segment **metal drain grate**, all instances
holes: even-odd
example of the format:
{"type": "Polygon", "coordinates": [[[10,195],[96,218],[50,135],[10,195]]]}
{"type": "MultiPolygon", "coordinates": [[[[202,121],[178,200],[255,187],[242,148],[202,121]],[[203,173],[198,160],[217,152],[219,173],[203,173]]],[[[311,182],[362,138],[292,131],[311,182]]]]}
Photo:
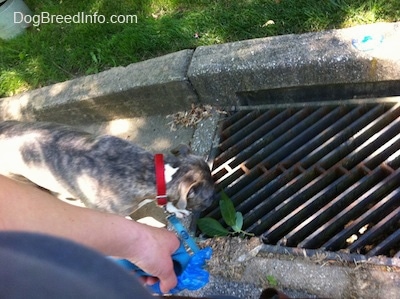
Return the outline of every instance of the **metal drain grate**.
{"type": "MultiPolygon", "coordinates": [[[[341,251],[369,256],[383,255],[400,258],[400,104],[395,103],[367,104],[357,105],[319,105],[244,111],[236,112],[223,122],[220,129],[220,141],[213,167],[213,175],[219,188],[225,190],[244,217],[244,229],[261,236],[266,244],[334,251],[341,251]]],[[[219,209],[215,204],[203,215],[222,220],[219,209]]]]}

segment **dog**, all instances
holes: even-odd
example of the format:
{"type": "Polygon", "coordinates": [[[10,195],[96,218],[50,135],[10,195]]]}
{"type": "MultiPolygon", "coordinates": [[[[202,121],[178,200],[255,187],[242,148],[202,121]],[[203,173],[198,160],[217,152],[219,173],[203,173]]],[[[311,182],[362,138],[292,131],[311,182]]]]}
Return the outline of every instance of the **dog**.
{"type": "MultiPolygon", "coordinates": [[[[14,178],[24,178],[37,185],[52,192],[61,199],[80,199],[86,207],[126,216],[137,210],[145,199],[156,199],[156,184],[154,160],[154,154],[126,140],[110,135],[94,135],[66,125],[43,122],[29,122],[5,121],[0,123],[0,174],[14,178]]],[[[164,155],[165,164],[164,168],[168,201],[166,208],[168,212],[175,213],[177,217],[181,218],[189,214],[189,211],[200,212],[210,206],[215,197],[214,182],[208,165],[202,158],[191,154],[188,146],[181,145],[170,155],[164,155]]]]}

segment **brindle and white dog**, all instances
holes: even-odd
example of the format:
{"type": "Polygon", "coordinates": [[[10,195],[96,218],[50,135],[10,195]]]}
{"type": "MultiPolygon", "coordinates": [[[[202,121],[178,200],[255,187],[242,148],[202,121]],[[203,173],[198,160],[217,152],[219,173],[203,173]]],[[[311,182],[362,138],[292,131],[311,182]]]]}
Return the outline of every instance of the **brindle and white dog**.
{"type": "MultiPolygon", "coordinates": [[[[153,154],[128,141],[112,136],[96,136],[65,125],[41,122],[32,122],[28,123],[13,121],[0,122],[0,174],[12,177],[23,177],[37,185],[54,193],[61,199],[73,198],[81,200],[87,207],[122,215],[129,215],[138,208],[141,202],[146,199],[154,199],[156,195],[155,173],[154,158],[153,154]]],[[[188,214],[188,210],[201,211],[208,207],[214,199],[214,184],[208,164],[201,158],[190,154],[189,147],[181,146],[175,155],[165,155],[165,177],[167,185],[167,195],[169,199],[166,210],[176,213],[179,218],[188,214]]]]}

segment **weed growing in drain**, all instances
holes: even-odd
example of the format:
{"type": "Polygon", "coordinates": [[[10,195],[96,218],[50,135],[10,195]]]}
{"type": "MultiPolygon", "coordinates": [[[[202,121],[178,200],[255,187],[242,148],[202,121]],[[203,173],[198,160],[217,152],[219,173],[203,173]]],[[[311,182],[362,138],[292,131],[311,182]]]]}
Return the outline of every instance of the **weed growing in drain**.
{"type": "Polygon", "coordinates": [[[211,237],[222,236],[234,235],[247,236],[254,236],[254,234],[249,233],[242,230],[243,224],[243,216],[241,212],[236,211],[232,202],[225,192],[221,192],[221,198],[219,204],[221,212],[223,219],[226,224],[231,229],[226,229],[221,223],[214,219],[210,217],[205,217],[198,220],[197,224],[201,232],[206,235],[211,237]]]}
{"type": "Polygon", "coordinates": [[[275,276],[271,275],[267,275],[266,278],[267,281],[269,286],[273,287],[277,287],[278,285],[278,281],[275,276]]]}

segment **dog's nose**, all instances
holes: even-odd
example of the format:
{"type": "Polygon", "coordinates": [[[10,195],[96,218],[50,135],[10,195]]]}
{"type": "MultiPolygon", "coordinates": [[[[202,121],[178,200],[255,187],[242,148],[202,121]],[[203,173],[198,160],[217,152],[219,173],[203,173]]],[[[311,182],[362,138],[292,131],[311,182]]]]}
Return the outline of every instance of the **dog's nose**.
{"type": "Polygon", "coordinates": [[[219,197],[217,193],[213,192],[213,193],[208,199],[204,201],[202,207],[202,211],[203,211],[208,208],[215,202],[219,201],[219,197]]]}
{"type": "Polygon", "coordinates": [[[215,192],[213,192],[213,194],[210,200],[210,204],[215,203],[213,202],[219,201],[220,197],[219,194],[218,194],[215,192]]]}

